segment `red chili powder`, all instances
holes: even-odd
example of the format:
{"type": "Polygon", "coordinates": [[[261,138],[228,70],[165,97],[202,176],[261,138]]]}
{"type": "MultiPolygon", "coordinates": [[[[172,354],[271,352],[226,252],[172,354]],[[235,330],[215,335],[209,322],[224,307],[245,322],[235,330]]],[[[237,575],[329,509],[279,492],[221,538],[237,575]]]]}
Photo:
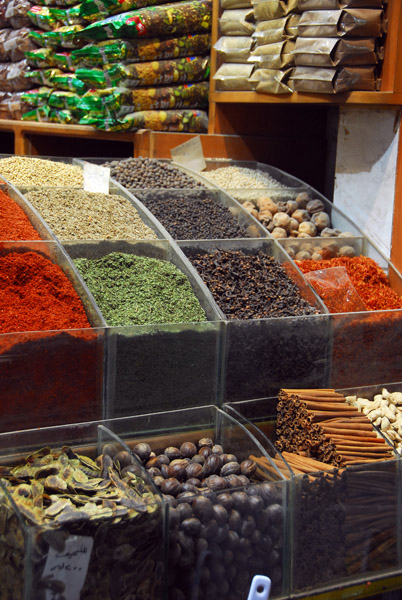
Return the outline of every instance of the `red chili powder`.
{"type": "Polygon", "coordinates": [[[361,256],[359,257],[340,257],[323,260],[299,260],[295,261],[297,265],[303,273],[339,266],[344,266],[347,270],[350,279],[363,302],[367,310],[385,310],[398,309],[402,308],[402,298],[391,288],[385,273],[373,259],[361,256]]]}
{"type": "Polygon", "coordinates": [[[0,333],[86,328],[90,327],[82,302],[70,281],[61,268],[36,252],[29,251],[24,253],[12,252],[0,257],[0,333]]]}
{"type": "Polygon", "coordinates": [[[10,197],[4,191],[0,190],[0,240],[40,240],[42,239],[32,225],[22,208],[10,197]]]}

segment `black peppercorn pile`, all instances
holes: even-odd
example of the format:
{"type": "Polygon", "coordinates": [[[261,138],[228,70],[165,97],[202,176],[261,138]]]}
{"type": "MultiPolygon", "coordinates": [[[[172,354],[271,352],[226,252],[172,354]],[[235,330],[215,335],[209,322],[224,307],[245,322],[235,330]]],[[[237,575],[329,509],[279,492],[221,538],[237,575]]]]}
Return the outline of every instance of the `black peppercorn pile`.
{"type": "Polygon", "coordinates": [[[198,254],[188,257],[209,288],[215,300],[228,319],[257,319],[271,317],[281,317],[317,314],[317,310],[301,297],[298,288],[290,279],[281,265],[273,258],[260,251],[254,254],[238,251],[227,251],[219,250],[209,254],[198,254]]]}
{"type": "Polygon", "coordinates": [[[139,194],[138,197],[162,224],[174,239],[180,240],[203,239],[224,239],[249,237],[246,230],[238,223],[236,219],[226,207],[216,202],[213,195],[209,192],[200,190],[183,194],[169,195],[162,191],[163,196],[159,194],[139,194]]]}
{"type": "Polygon", "coordinates": [[[152,477],[169,506],[168,600],[188,600],[193,597],[211,600],[244,600],[247,596],[253,576],[257,574],[267,574],[271,579],[274,593],[281,591],[283,552],[283,499],[280,482],[251,483],[256,473],[256,463],[247,457],[243,460],[232,454],[227,454],[222,447],[209,438],[201,438],[195,442],[187,441],[178,446],[169,446],[156,455],[147,443],[135,444],[132,449],[152,477]]]}
{"type": "Polygon", "coordinates": [[[154,159],[140,157],[138,158],[130,158],[103,163],[103,167],[110,167],[111,171],[111,177],[120,183],[125,187],[131,189],[140,188],[167,189],[171,188],[184,189],[193,189],[205,186],[190,176],[169,164],[160,162],[154,159]]]}

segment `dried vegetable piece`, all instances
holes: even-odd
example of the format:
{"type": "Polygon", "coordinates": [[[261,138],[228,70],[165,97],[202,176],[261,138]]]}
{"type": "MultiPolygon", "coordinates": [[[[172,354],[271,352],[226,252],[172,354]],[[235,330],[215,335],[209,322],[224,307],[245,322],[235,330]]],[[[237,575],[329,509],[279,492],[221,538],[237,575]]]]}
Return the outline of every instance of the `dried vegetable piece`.
{"type": "Polygon", "coordinates": [[[203,55],[208,53],[211,43],[211,37],[209,33],[189,34],[175,38],[148,38],[133,40],[107,40],[100,42],[86,45],[83,48],[72,51],[72,58],[86,66],[90,67],[119,62],[127,63],[140,61],[163,60],[182,57],[181,56],[203,55]]]}
{"type": "Polygon", "coordinates": [[[110,66],[106,66],[102,69],[84,69],[80,68],[76,70],[77,77],[88,86],[92,88],[108,88],[120,85],[125,87],[132,88],[166,84],[172,83],[191,82],[201,81],[208,78],[209,72],[209,57],[186,57],[184,58],[130,64],[126,65],[122,64],[115,64],[110,66]]]}
{"type": "MultiPolygon", "coordinates": [[[[50,578],[44,568],[48,554],[68,552],[76,538],[84,544],[90,539],[86,552],[90,552],[88,570],[83,579],[81,597],[110,600],[116,597],[116,584],[113,580],[113,568],[124,569],[124,593],[131,592],[134,596],[140,588],[147,598],[156,599],[161,592],[162,557],[158,549],[162,532],[161,508],[148,482],[142,476],[142,471],[134,458],[127,451],[120,451],[112,444],[106,444],[104,453],[93,460],[65,446],[57,452],[47,447],[33,453],[22,464],[1,467],[0,509],[2,517],[2,528],[0,535],[3,547],[8,550],[3,557],[2,566],[11,572],[13,582],[8,596],[9,600],[17,600],[25,577],[24,556],[29,549],[25,545],[22,525],[18,516],[32,529],[32,546],[36,559],[31,571],[33,589],[40,589],[49,594],[56,589],[69,591],[69,582],[56,570],[50,578]]],[[[117,582],[117,592],[121,584],[117,582]]]]}
{"type": "Polygon", "coordinates": [[[87,115],[80,120],[80,124],[93,126],[97,129],[104,131],[135,131],[139,129],[148,129],[156,131],[186,132],[193,133],[207,133],[208,129],[208,116],[206,112],[201,110],[147,110],[130,113],[120,118],[114,117],[103,117],[87,115]]]}
{"type": "Polygon", "coordinates": [[[98,40],[135,38],[143,36],[150,37],[164,37],[174,35],[183,35],[187,33],[207,32],[211,30],[212,7],[210,0],[196,0],[192,2],[183,2],[146,8],[120,15],[113,16],[88,26],[79,35],[80,39],[93,39],[98,40]]]}

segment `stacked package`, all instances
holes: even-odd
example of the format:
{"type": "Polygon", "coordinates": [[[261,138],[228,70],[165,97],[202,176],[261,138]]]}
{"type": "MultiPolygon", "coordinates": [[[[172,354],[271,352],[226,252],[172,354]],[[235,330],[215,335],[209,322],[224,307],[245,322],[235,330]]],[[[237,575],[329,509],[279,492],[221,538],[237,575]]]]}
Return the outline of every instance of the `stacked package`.
{"type": "Polygon", "coordinates": [[[30,86],[24,76],[29,67],[23,53],[34,45],[29,37],[30,29],[30,22],[27,14],[31,7],[29,0],[0,0],[0,118],[9,119],[19,119],[24,108],[21,98],[21,91],[30,86]]]}
{"type": "Polygon", "coordinates": [[[382,38],[384,31],[384,22],[382,6],[382,0],[298,0],[299,9],[303,11],[298,25],[298,35],[293,53],[296,66],[290,80],[294,91],[326,93],[335,93],[356,90],[374,91],[380,87],[377,77],[377,65],[382,56],[382,38]]]}
{"type": "Polygon", "coordinates": [[[219,21],[219,29],[220,37],[214,47],[219,59],[220,65],[214,76],[217,90],[252,90],[249,80],[254,67],[248,60],[254,43],[252,36],[255,30],[254,17],[251,0],[220,0],[221,14],[219,21]]]}
{"type": "Polygon", "coordinates": [[[32,32],[31,36],[40,47],[26,54],[28,62],[34,69],[26,75],[36,87],[25,94],[25,98],[34,108],[23,115],[23,119],[78,123],[93,126],[101,130],[126,131],[148,128],[153,130],[203,132],[207,131],[207,113],[203,109],[207,107],[211,16],[211,1],[205,0],[150,6],[155,0],[84,0],[81,4],[63,9],[36,6],[27,14],[43,31],[32,32]]]}

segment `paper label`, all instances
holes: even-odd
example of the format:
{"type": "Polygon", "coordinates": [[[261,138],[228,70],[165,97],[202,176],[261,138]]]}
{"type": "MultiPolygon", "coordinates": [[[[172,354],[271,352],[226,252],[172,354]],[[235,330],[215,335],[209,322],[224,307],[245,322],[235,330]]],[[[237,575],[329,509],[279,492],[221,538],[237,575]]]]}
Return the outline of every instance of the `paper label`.
{"type": "Polygon", "coordinates": [[[170,150],[172,160],[196,172],[200,172],[206,168],[206,164],[203,152],[200,136],[196,136],[170,150]]]}
{"type": "Polygon", "coordinates": [[[89,163],[85,163],[83,171],[84,185],[84,190],[89,192],[93,192],[109,194],[110,167],[103,167],[95,164],[89,163]]]}
{"type": "MultiPolygon", "coordinates": [[[[62,595],[65,600],[77,600],[80,596],[86,577],[93,545],[93,538],[86,536],[70,536],[66,541],[64,550],[61,553],[50,546],[47,559],[42,578],[48,577],[65,584],[65,589],[62,595]]],[[[60,595],[58,591],[46,590],[46,600],[53,600],[60,595]]]]}

